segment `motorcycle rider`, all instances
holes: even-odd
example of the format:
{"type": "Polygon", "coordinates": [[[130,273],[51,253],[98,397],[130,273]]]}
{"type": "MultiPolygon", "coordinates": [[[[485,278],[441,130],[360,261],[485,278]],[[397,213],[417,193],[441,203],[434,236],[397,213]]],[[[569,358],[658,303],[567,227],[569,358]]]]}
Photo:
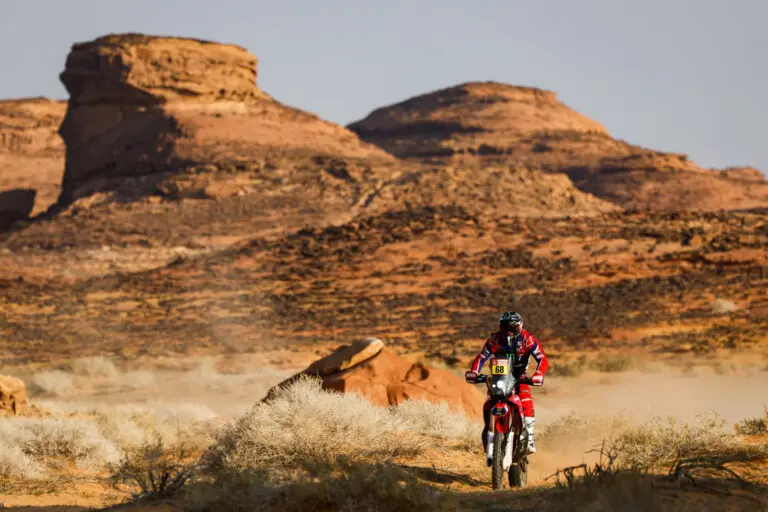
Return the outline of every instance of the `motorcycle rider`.
{"type": "MultiPolygon", "coordinates": [[[[499,319],[499,330],[492,333],[473,362],[469,370],[465,372],[465,380],[470,383],[476,382],[478,375],[487,359],[496,354],[514,354],[512,361],[512,373],[517,379],[525,376],[531,355],[537,362],[537,368],[531,379],[533,386],[541,386],[548,367],[548,360],[537,338],[527,331],[523,330],[523,320],[519,313],[507,310],[499,319]]],[[[535,423],[533,402],[529,385],[525,384],[519,384],[518,394],[521,399],[524,415],[524,424],[528,434],[528,453],[535,453],[534,432],[535,423]]],[[[490,395],[486,400],[483,411],[485,425],[482,436],[484,449],[487,445],[490,416],[490,395]]]]}

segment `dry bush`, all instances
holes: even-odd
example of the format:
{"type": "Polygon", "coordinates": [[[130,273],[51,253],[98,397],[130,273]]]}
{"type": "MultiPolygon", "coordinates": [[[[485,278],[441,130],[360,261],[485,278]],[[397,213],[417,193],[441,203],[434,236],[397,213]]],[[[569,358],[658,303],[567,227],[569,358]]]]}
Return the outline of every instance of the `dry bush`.
{"type": "Polygon", "coordinates": [[[593,360],[583,354],[576,358],[562,359],[554,359],[548,372],[554,376],[569,377],[577,377],[590,370],[607,373],[628,371],[637,367],[637,360],[633,357],[626,355],[614,355],[602,354],[593,360]]]}
{"type": "Polygon", "coordinates": [[[552,476],[558,488],[567,490],[568,494],[559,500],[554,500],[556,504],[553,510],[588,510],[655,512],[669,509],[664,507],[658,490],[654,489],[652,481],[644,474],[622,468],[617,464],[618,454],[608,451],[604,445],[600,451],[600,460],[593,464],[582,464],[561,469],[552,476]]]}
{"type": "MultiPolygon", "coordinates": [[[[600,451],[600,460],[593,465],[583,464],[560,469],[552,477],[559,489],[565,488],[570,493],[563,498],[561,507],[555,510],[627,510],[652,511],[690,509],[681,501],[673,502],[682,484],[687,483],[698,489],[711,493],[739,499],[739,508],[732,499],[733,510],[754,510],[768,506],[768,488],[762,483],[753,479],[757,466],[753,464],[768,457],[768,447],[753,447],[735,444],[708,451],[704,454],[698,449],[689,449],[697,442],[687,442],[689,450],[681,450],[685,455],[678,458],[667,457],[665,464],[638,464],[621,451],[628,445],[603,445],[600,451]],[[670,489],[672,499],[662,500],[662,492],[670,489]],[[651,473],[650,469],[663,470],[651,473]]],[[[651,436],[644,436],[635,440],[646,439],[653,445],[656,440],[651,436]]],[[[632,454],[637,452],[634,444],[632,454]]]]}
{"type": "Polygon", "coordinates": [[[646,470],[669,467],[682,459],[718,453],[728,453],[738,446],[738,440],[723,429],[725,423],[716,413],[697,417],[696,423],[679,425],[671,418],[664,422],[658,419],[622,432],[612,440],[612,451],[617,452],[622,466],[640,470],[646,470]]]}
{"type": "Polygon", "coordinates": [[[206,454],[206,463],[216,470],[238,473],[260,468],[284,469],[317,464],[331,464],[339,457],[360,458],[387,457],[418,454],[424,446],[423,438],[407,429],[407,424],[384,408],[376,407],[360,396],[323,391],[319,379],[303,378],[281,390],[270,402],[258,404],[243,416],[220,431],[214,444],[206,454]]]}
{"type": "Polygon", "coordinates": [[[59,413],[67,413],[87,416],[99,429],[106,438],[114,442],[122,449],[131,450],[146,444],[159,436],[169,445],[184,443],[189,450],[202,451],[211,444],[218,419],[217,415],[209,407],[198,404],[177,404],[161,402],[148,402],[137,404],[123,404],[116,406],[101,404],[78,404],[58,407],[59,413]]]}
{"type": "Polygon", "coordinates": [[[591,367],[597,371],[602,372],[621,372],[630,370],[636,368],[637,362],[634,357],[627,355],[609,355],[605,354],[600,356],[595,360],[591,362],[591,367]]]}
{"type": "Polygon", "coordinates": [[[197,466],[190,458],[190,454],[182,443],[170,446],[166,445],[161,437],[157,437],[152,441],[146,443],[138,448],[127,451],[118,464],[111,467],[112,471],[110,478],[113,486],[118,489],[128,489],[133,502],[171,499],[179,496],[189,482],[196,476],[197,466]]]}
{"type": "Polygon", "coordinates": [[[11,445],[7,446],[3,445],[0,449],[0,477],[7,478],[33,479],[41,477],[44,473],[44,469],[27,454],[17,445],[11,445]]]}
{"type": "Polygon", "coordinates": [[[212,483],[202,483],[191,487],[184,504],[187,510],[212,512],[221,510],[250,512],[277,510],[283,512],[304,512],[308,510],[369,511],[403,511],[407,510],[434,511],[458,510],[458,503],[453,495],[442,492],[418,479],[403,469],[393,465],[382,463],[342,462],[333,471],[316,474],[302,474],[289,481],[279,480],[265,471],[252,471],[212,483]]]}
{"type": "Polygon", "coordinates": [[[768,407],[766,407],[764,411],[764,415],[761,417],[746,418],[734,426],[735,432],[741,435],[764,435],[768,434],[768,407]]]}
{"type": "Polygon", "coordinates": [[[445,403],[435,404],[422,400],[408,400],[389,410],[399,423],[409,431],[447,442],[458,442],[460,448],[473,450],[477,448],[479,436],[483,423],[472,420],[462,413],[453,411],[445,403]]]}
{"type": "Polygon", "coordinates": [[[214,444],[202,457],[203,478],[190,488],[186,498],[185,507],[199,510],[417,510],[444,510],[456,507],[453,499],[438,492],[401,468],[379,459],[391,460],[398,456],[416,456],[433,439],[462,443],[471,435],[474,444],[480,427],[445,406],[416,401],[389,408],[377,407],[358,395],[323,391],[319,379],[303,378],[280,390],[270,402],[258,404],[243,416],[220,431],[214,444]]]}
{"type": "Polygon", "coordinates": [[[588,370],[590,366],[590,361],[586,355],[582,355],[575,359],[557,359],[553,360],[548,373],[549,375],[567,377],[575,377],[579,376],[588,370]]]}
{"type": "Polygon", "coordinates": [[[6,460],[17,460],[21,465],[19,471],[23,473],[26,461],[18,458],[19,450],[40,466],[50,459],[59,457],[75,462],[80,468],[95,469],[117,461],[120,455],[117,445],[104,437],[94,422],[78,419],[30,418],[13,417],[0,420],[0,437],[3,441],[0,452],[5,454],[6,460]]]}
{"type": "Polygon", "coordinates": [[[62,459],[72,461],[82,468],[95,470],[116,464],[124,454],[134,452],[161,437],[169,449],[183,445],[184,449],[192,453],[201,454],[213,441],[216,424],[211,417],[212,411],[199,408],[156,403],[148,405],[129,405],[114,407],[102,405],[90,407],[69,408],[69,413],[78,417],[42,418],[9,417],[0,419],[0,475],[13,476],[30,479],[44,476],[43,468],[55,466],[62,459]]]}

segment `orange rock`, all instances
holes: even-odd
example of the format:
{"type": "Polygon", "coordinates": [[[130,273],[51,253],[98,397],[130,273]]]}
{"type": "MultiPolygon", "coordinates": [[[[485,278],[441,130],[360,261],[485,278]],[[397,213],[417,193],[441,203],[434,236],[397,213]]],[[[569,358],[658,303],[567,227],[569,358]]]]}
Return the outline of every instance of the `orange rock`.
{"type": "Polygon", "coordinates": [[[346,370],[363,362],[377,355],[384,347],[383,342],[377,338],[370,337],[355,342],[351,345],[343,345],[336,349],[333,353],[326,357],[317,361],[310,367],[311,371],[317,371],[318,374],[324,376],[329,375],[346,370]]]}
{"type": "Polygon", "coordinates": [[[23,413],[27,407],[26,387],[23,381],[13,377],[0,375],[0,415],[7,414],[14,415],[23,413]]]}
{"type": "Polygon", "coordinates": [[[397,355],[385,347],[382,342],[372,337],[350,346],[344,346],[329,356],[313,363],[307,369],[279,384],[269,391],[265,400],[271,399],[276,391],[290,383],[302,375],[312,375],[322,377],[322,389],[348,393],[352,392],[360,394],[374,404],[382,406],[393,406],[408,400],[425,400],[432,403],[446,403],[451,410],[463,412],[472,417],[481,417],[484,394],[475,387],[467,384],[461,377],[447,370],[428,367],[420,363],[413,363],[397,355]],[[328,373],[323,371],[340,366],[338,361],[343,361],[344,370],[328,373]],[[365,357],[375,349],[379,351],[372,357],[365,357]],[[361,349],[355,353],[354,347],[361,349]],[[363,360],[355,364],[355,360],[363,360]]]}

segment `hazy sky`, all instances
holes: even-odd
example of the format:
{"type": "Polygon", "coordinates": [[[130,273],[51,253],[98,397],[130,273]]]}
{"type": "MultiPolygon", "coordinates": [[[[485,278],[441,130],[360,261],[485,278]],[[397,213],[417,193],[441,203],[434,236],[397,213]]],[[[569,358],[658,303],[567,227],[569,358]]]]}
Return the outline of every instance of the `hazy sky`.
{"type": "Polygon", "coordinates": [[[764,124],[768,114],[768,0],[421,0],[275,0],[271,1],[199,0],[0,0],[0,97],[38,96],[66,97],[58,78],[71,44],[109,33],[129,31],[195,37],[239,44],[260,58],[259,85],[279,100],[342,124],[361,118],[375,108],[428,91],[466,81],[491,80],[555,90],[566,104],[604,124],[616,137],[659,150],[685,152],[703,166],[753,165],[768,172],[768,153],[764,124]]]}

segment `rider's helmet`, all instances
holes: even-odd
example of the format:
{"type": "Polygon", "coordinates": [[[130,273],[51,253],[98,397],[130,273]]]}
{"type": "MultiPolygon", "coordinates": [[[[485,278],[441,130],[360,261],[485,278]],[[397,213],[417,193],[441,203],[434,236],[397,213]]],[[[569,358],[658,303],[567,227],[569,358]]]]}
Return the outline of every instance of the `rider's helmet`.
{"type": "Polygon", "coordinates": [[[499,319],[499,328],[502,333],[517,337],[522,332],[523,322],[521,315],[516,312],[508,311],[503,313],[499,319]]]}

